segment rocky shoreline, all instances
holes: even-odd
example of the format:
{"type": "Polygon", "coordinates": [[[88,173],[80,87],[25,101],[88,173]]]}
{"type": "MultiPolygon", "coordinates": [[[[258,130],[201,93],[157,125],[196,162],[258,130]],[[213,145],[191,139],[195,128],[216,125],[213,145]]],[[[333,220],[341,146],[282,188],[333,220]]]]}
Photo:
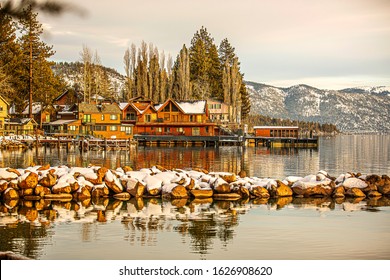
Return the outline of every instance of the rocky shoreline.
{"type": "Polygon", "coordinates": [[[254,177],[247,177],[244,170],[237,174],[222,172],[211,172],[201,169],[194,169],[188,170],[178,169],[168,170],[160,166],[155,166],[134,171],[128,166],[122,167],[112,170],[100,166],[78,167],[44,165],[29,167],[25,169],[0,168],[0,193],[2,201],[14,201],[20,199],[34,201],[42,199],[68,201],[74,200],[79,201],[86,199],[105,197],[112,197],[118,200],[128,200],[133,197],[161,197],[172,199],[192,198],[199,199],[211,198],[215,200],[235,200],[253,198],[267,199],[281,197],[294,197],[298,198],[317,197],[331,197],[339,199],[347,197],[357,198],[390,196],[390,179],[388,175],[363,175],[359,173],[346,173],[333,178],[325,171],[320,171],[316,174],[303,177],[290,176],[282,180],[254,177]]]}

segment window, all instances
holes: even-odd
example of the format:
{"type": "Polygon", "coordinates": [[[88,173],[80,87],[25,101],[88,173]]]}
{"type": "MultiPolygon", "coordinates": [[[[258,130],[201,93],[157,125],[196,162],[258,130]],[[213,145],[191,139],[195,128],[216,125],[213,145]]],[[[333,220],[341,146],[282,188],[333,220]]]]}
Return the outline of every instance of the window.
{"type": "Polygon", "coordinates": [[[164,130],[165,133],[170,133],[170,127],[165,127],[164,130]]]}
{"type": "Polygon", "coordinates": [[[69,131],[76,131],[76,126],[74,125],[70,125],[68,128],[69,131]]]}
{"type": "Polygon", "coordinates": [[[50,122],[50,115],[46,115],[45,118],[45,122],[50,122]]]}
{"type": "Polygon", "coordinates": [[[168,113],[164,113],[164,120],[166,121],[170,121],[170,114],[168,113]]]}
{"type": "Polygon", "coordinates": [[[89,114],[84,114],[83,117],[83,122],[86,123],[90,123],[91,121],[91,115],[89,114]]]}
{"type": "Polygon", "coordinates": [[[107,131],[107,126],[103,125],[96,125],[94,128],[95,131],[107,131]]]}
{"type": "Polygon", "coordinates": [[[161,133],[162,131],[162,127],[157,127],[156,130],[157,132],[161,133]]]}
{"type": "Polygon", "coordinates": [[[4,111],[3,106],[0,106],[0,110],[2,113],[3,109],[4,111]]]}
{"type": "Polygon", "coordinates": [[[124,131],[126,135],[131,135],[132,133],[132,127],[130,126],[121,126],[121,130],[123,133],[124,131]]]}
{"type": "Polygon", "coordinates": [[[200,128],[198,127],[193,127],[192,130],[192,135],[195,136],[199,136],[200,134],[200,128]]]}
{"type": "Polygon", "coordinates": [[[104,121],[105,117],[103,113],[101,116],[101,120],[104,121]]]}
{"type": "Polygon", "coordinates": [[[197,115],[196,117],[196,121],[199,123],[203,122],[202,121],[202,116],[201,115],[197,115]]]}
{"type": "Polygon", "coordinates": [[[114,114],[111,114],[110,116],[110,120],[117,120],[118,119],[118,115],[114,114]]]}
{"type": "Polygon", "coordinates": [[[151,122],[151,116],[152,115],[149,114],[145,115],[145,122],[151,122]]]}
{"type": "Polygon", "coordinates": [[[110,131],[117,131],[117,126],[116,125],[112,125],[111,127],[110,125],[110,131]]]}
{"type": "Polygon", "coordinates": [[[128,112],[126,115],[126,120],[136,120],[136,116],[134,112],[128,112]]]}

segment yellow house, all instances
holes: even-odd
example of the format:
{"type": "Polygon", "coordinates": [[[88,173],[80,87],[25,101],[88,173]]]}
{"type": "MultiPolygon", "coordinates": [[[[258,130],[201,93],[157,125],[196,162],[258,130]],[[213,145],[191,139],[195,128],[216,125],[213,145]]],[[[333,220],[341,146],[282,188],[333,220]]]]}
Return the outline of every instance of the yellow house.
{"type": "Polygon", "coordinates": [[[9,133],[13,133],[17,135],[26,135],[30,134],[30,135],[35,133],[35,128],[36,128],[38,124],[37,123],[34,119],[30,118],[13,118],[6,121],[5,122],[5,130],[9,133]]]}
{"type": "Polygon", "coordinates": [[[5,124],[5,119],[8,118],[8,110],[9,104],[0,94],[0,134],[4,134],[5,124]]]}

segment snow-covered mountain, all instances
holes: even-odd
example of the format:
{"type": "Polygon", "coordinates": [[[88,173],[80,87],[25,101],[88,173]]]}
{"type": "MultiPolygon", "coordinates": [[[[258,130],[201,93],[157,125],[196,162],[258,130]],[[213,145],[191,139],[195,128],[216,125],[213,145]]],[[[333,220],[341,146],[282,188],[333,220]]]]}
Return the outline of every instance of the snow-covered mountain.
{"type": "Polygon", "coordinates": [[[331,123],[337,125],[338,129],[345,132],[365,132],[369,131],[374,132],[390,132],[390,87],[368,87],[350,88],[338,91],[332,90],[323,90],[304,85],[298,85],[286,88],[280,88],[258,83],[250,82],[246,82],[251,102],[251,113],[264,115],[277,118],[311,121],[323,123],[331,123]]]}

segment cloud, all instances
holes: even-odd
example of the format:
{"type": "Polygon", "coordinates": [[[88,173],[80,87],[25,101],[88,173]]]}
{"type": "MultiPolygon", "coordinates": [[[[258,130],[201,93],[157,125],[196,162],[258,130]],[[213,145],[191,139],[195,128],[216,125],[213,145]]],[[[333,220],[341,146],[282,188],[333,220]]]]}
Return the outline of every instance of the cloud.
{"type": "Polygon", "coordinates": [[[345,1],[333,0],[323,1],[301,0],[292,1],[284,0],[265,1],[257,0],[209,0],[190,1],[186,0],[146,1],[124,0],[101,1],[87,0],[83,1],[67,0],[88,10],[88,17],[78,17],[70,14],[59,18],[44,18],[51,33],[50,40],[57,52],[55,58],[68,57],[84,44],[98,51],[102,58],[102,62],[121,71],[123,54],[127,46],[134,42],[138,47],[142,40],[153,43],[159,50],[176,57],[183,44],[190,45],[191,38],[201,26],[205,26],[215,39],[215,43],[219,44],[222,39],[227,38],[235,48],[241,62],[241,68],[246,78],[261,82],[266,81],[319,79],[323,77],[333,77],[338,81],[340,76],[351,80],[360,77],[373,77],[387,77],[390,83],[390,40],[390,2],[385,0],[365,0],[345,1]]]}

